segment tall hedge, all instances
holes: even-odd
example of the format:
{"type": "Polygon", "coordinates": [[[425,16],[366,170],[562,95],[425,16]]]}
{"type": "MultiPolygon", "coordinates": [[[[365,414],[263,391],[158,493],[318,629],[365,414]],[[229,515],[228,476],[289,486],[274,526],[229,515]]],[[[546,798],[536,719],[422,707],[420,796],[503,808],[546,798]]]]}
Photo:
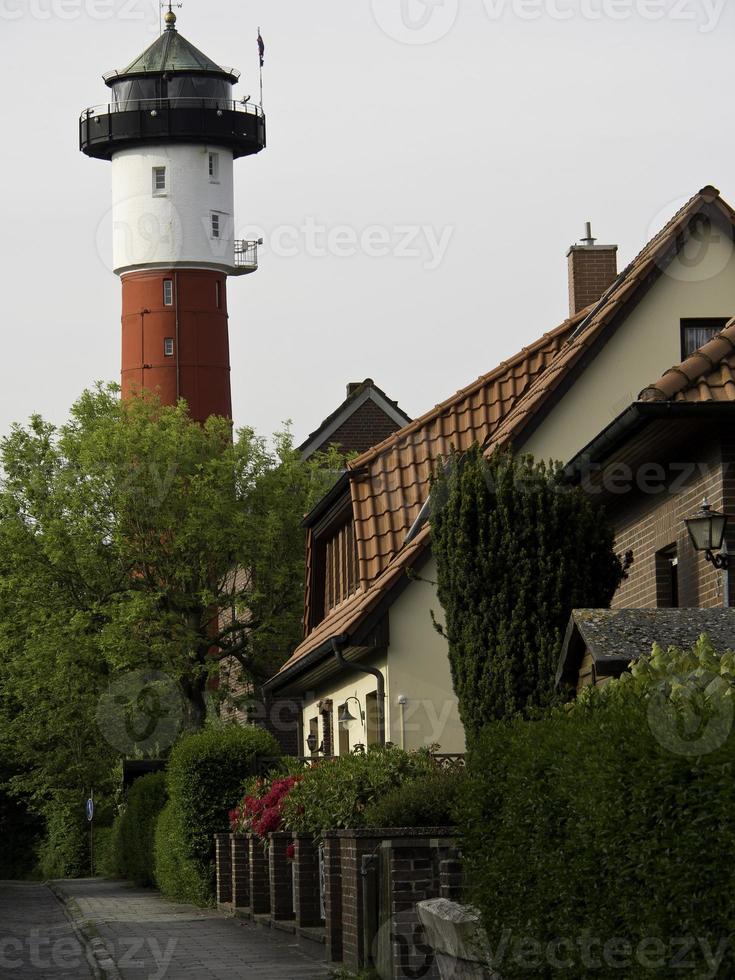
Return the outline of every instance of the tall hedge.
{"type": "Polygon", "coordinates": [[[166,802],[166,788],[164,772],[146,774],[135,781],[128,793],[126,808],[116,819],[110,844],[112,850],[106,866],[117,875],[128,879],[142,886],[153,886],[154,845],[156,822],[166,802]]]}
{"type": "Polygon", "coordinates": [[[240,801],[244,782],[255,773],[259,759],[274,759],[281,755],[278,743],[268,732],[255,727],[231,725],[212,727],[183,738],[171,751],[166,780],[169,801],[159,817],[155,840],[154,873],[156,883],[164,894],[177,900],[205,904],[214,895],[214,834],[228,831],[228,813],[240,801]]]}
{"type": "Polygon", "coordinates": [[[489,725],[472,747],[461,808],[463,849],[469,881],[469,899],[480,908],[497,970],[504,977],[608,977],[735,976],[735,943],[732,939],[732,884],[735,879],[735,737],[732,733],[733,708],[728,695],[714,705],[697,697],[675,704],[682,677],[673,677],[673,693],[642,694],[636,684],[623,685],[613,698],[596,693],[572,710],[558,709],[542,720],[499,722],[489,725]]]}
{"type": "Polygon", "coordinates": [[[464,455],[454,455],[435,477],[432,490],[432,546],[438,568],[438,596],[444,611],[452,675],[462,721],[470,738],[487,722],[548,704],[552,700],[555,671],[572,609],[608,607],[623,573],[613,549],[613,532],[584,491],[565,487],[560,467],[534,463],[532,459],[499,452],[486,459],[477,444],[464,455]]]}

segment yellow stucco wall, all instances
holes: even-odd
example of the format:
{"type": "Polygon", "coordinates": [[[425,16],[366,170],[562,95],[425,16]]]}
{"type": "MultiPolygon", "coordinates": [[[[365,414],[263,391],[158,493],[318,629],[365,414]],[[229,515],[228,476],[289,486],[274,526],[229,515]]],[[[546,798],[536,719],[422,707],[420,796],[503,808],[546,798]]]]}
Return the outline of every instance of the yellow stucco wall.
{"type": "Polygon", "coordinates": [[[399,746],[403,735],[406,749],[439,744],[441,752],[460,753],[465,751],[465,736],[459,717],[456,698],[453,691],[446,640],[434,629],[430,614],[433,610],[438,621],[443,623],[443,612],[432,584],[436,579],[436,565],[433,558],[420,570],[421,581],[412,581],[390,609],[390,635],[389,664],[391,684],[390,708],[391,738],[399,746]],[[405,698],[402,720],[400,698],[405,698]]]}
{"type": "MultiPolygon", "coordinates": [[[[432,583],[436,577],[435,564],[432,559],[420,574],[428,581],[412,581],[392,606],[389,613],[390,644],[387,655],[364,660],[364,664],[380,668],[386,681],[386,731],[388,740],[409,750],[438,744],[443,753],[462,753],[465,748],[464,732],[459,719],[456,698],[453,693],[446,642],[433,627],[430,614],[432,608],[441,622],[442,612],[432,583]]],[[[364,712],[368,694],[377,690],[374,677],[351,671],[326,682],[307,696],[303,713],[304,731],[303,754],[308,755],[306,742],[309,732],[309,720],[318,716],[318,702],[329,697],[333,703],[333,744],[336,752],[339,745],[337,710],[350,697],[357,697],[364,712]]],[[[367,744],[366,726],[357,717],[357,705],[351,700],[348,707],[357,720],[347,726],[351,750],[358,743],[367,744]]]]}
{"type": "Polygon", "coordinates": [[[690,244],[683,254],[675,259],[571,388],[520,448],[540,459],[555,459],[567,463],[633,402],[644,388],[658,380],[668,368],[681,362],[680,319],[694,317],[730,317],[735,315],[735,250],[732,243],[716,228],[712,234],[690,244]]]}

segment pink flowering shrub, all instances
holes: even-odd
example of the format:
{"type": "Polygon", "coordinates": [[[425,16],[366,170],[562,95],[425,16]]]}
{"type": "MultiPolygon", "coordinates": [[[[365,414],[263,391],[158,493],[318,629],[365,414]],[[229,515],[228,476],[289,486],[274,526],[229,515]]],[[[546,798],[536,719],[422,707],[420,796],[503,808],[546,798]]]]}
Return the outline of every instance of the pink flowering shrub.
{"type": "Polygon", "coordinates": [[[240,805],[229,813],[231,832],[238,834],[253,833],[262,839],[282,828],[283,820],[282,810],[285,799],[302,777],[292,775],[276,779],[269,783],[261,779],[256,781],[251,792],[245,796],[240,805]]]}

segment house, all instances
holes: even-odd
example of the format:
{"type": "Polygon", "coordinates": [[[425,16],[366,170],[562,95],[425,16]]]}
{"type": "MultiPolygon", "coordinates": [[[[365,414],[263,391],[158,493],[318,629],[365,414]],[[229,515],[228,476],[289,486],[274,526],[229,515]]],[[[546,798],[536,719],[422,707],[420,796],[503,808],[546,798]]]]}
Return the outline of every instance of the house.
{"type": "MultiPolygon", "coordinates": [[[[348,383],[345,399],[298,448],[304,461],[333,446],[346,456],[363,451],[411,422],[410,418],[371,378],[359,383],[348,383]]],[[[222,714],[244,724],[252,714],[253,706],[243,709],[242,704],[249,703],[252,687],[249,681],[243,681],[240,664],[234,658],[221,663],[217,684],[221,692],[227,692],[222,714]]],[[[300,748],[295,739],[295,719],[293,705],[280,701],[266,717],[266,724],[279,739],[285,751],[297,755],[300,748]]],[[[243,569],[233,571],[232,590],[242,587],[247,577],[243,569]]],[[[220,612],[220,622],[223,627],[234,621],[235,610],[223,608],[220,612]]],[[[300,719],[300,709],[295,713],[300,719]]]]}
{"type": "Polygon", "coordinates": [[[690,649],[706,633],[716,649],[724,651],[735,647],[735,609],[665,608],[620,608],[606,610],[575,610],[571,618],[565,639],[556,678],[558,687],[572,687],[578,692],[588,686],[599,686],[621,675],[633,661],[650,652],[655,642],[664,649],[675,648],[690,649]]]}
{"type": "MultiPolygon", "coordinates": [[[[669,493],[655,503],[631,486],[621,493],[612,517],[618,532],[618,550],[634,552],[629,576],[615,600],[618,605],[654,606],[672,601],[652,587],[672,543],[687,553],[679,521],[705,486],[714,506],[734,507],[726,471],[730,450],[728,426],[730,328],[725,329],[735,310],[735,212],[710,185],[696,194],[618,275],[615,246],[598,246],[590,236],[569,251],[570,317],[538,341],[348,464],[348,472],[306,519],[308,538],[304,639],[268,686],[272,696],[291,698],[302,708],[302,749],[340,753],[384,739],[409,748],[438,743],[447,754],[464,750],[464,736],[453,691],[445,641],[433,625],[432,614],[440,621],[427,508],[431,471],[452,446],[462,451],[477,441],[490,453],[507,445],[540,458],[560,460],[588,484],[597,461],[622,448],[616,440],[622,418],[645,418],[649,424],[627,430],[644,462],[654,446],[668,459],[669,471],[680,452],[686,426],[669,426],[667,444],[660,440],[673,417],[692,411],[690,441],[715,469],[706,473],[696,464],[667,482],[669,493]],[[710,343],[725,354],[715,364],[710,343]],[[714,431],[711,416],[723,414],[714,431]]],[[[701,557],[692,557],[680,597],[695,605],[718,605],[718,573],[701,557]]]]}
{"type": "Polygon", "coordinates": [[[305,460],[321,450],[325,450],[334,445],[345,455],[363,452],[411,422],[409,416],[377,386],[372,379],[368,378],[360,383],[348,383],[345,399],[298,448],[305,460]]]}

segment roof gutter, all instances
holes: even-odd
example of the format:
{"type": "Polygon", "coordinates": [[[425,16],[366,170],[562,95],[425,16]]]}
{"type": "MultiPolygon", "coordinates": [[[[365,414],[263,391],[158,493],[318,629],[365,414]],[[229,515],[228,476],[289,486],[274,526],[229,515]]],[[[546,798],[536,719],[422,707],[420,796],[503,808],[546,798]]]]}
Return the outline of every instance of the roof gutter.
{"type": "Polygon", "coordinates": [[[632,404],[611,423],[566,465],[565,472],[567,479],[571,482],[581,479],[588,473],[589,467],[603,460],[621,444],[626,436],[637,427],[645,425],[649,421],[660,419],[705,418],[717,419],[731,417],[735,412],[735,402],[709,402],[697,403],[658,401],[645,402],[637,401],[632,404]]]}
{"type": "Polygon", "coordinates": [[[357,671],[375,677],[377,684],[377,727],[378,743],[381,747],[386,745],[385,708],[385,680],[382,673],[379,669],[362,665],[347,662],[342,652],[349,642],[349,637],[347,633],[331,638],[330,643],[336,660],[340,667],[357,671]]]}

